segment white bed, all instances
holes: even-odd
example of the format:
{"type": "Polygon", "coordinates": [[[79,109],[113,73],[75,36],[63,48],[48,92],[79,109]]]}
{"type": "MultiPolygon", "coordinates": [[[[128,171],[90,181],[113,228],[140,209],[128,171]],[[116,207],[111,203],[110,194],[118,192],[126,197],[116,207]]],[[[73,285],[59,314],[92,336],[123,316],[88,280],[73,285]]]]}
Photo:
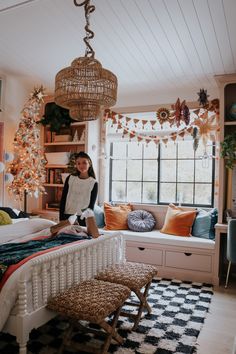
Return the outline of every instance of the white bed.
{"type": "MultiPolygon", "coordinates": [[[[46,309],[48,298],[80,281],[89,279],[93,277],[100,271],[111,265],[125,260],[124,241],[122,236],[119,232],[112,235],[103,235],[96,239],[84,241],[75,245],[71,244],[60,249],[39,256],[31,259],[15,271],[6,282],[0,293],[0,331],[6,332],[16,336],[16,339],[19,344],[19,354],[27,354],[27,342],[29,338],[29,334],[32,329],[40,326],[52,318],[56,314],[46,309]]],[[[35,236],[49,234],[49,229],[53,222],[45,219],[30,219],[14,224],[0,227],[0,243],[15,242],[22,240],[28,240],[35,236]]]]}

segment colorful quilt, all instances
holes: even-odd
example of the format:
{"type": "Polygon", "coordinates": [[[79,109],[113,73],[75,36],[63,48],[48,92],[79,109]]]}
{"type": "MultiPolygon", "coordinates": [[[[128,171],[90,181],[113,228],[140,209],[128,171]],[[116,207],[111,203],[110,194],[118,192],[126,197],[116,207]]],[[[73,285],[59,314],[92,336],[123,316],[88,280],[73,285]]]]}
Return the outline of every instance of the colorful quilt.
{"type": "Polygon", "coordinates": [[[70,234],[63,234],[63,233],[55,237],[41,237],[40,239],[36,239],[25,242],[13,243],[8,243],[0,245],[0,282],[3,277],[5,273],[9,268],[10,266],[15,265],[20,262],[27,258],[32,258],[32,255],[40,254],[44,251],[55,248],[74,242],[91,239],[93,237],[87,236],[82,236],[78,234],[74,235],[70,234]]]}

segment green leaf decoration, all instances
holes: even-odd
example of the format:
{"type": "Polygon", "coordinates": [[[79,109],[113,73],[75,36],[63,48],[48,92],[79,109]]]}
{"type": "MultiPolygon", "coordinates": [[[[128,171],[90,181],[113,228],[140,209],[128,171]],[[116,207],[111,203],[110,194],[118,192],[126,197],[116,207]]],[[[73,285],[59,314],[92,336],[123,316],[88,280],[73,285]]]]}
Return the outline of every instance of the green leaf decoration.
{"type": "Polygon", "coordinates": [[[221,157],[226,158],[225,163],[226,167],[230,169],[233,169],[233,165],[235,160],[236,160],[236,132],[233,132],[232,134],[226,135],[223,142],[221,142],[221,149],[220,153],[221,157]]]}
{"type": "Polygon", "coordinates": [[[45,112],[43,118],[38,122],[45,126],[48,125],[50,126],[50,131],[58,133],[62,127],[69,127],[72,122],[74,122],[74,121],[69,115],[69,110],[68,110],[57,105],[53,102],[50,102],[45,105],[45,112]]]}

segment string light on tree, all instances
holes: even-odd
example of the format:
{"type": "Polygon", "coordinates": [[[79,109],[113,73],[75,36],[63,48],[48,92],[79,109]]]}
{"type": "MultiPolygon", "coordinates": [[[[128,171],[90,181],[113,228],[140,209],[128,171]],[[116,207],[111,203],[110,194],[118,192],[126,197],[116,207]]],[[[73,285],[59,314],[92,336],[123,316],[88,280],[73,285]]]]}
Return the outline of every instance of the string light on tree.
{"type": "Polygon", "coordinates": [[[9,168],[9,172],[15,177],[12,183],[7,189],[16,196],[16,199],[22,201],[26,193],[37,198],[39,194],[45,193],[45,189],[43,185],[45,183],[46,171],[45,166],[47,162],[45,158],[43,149],[40,144],[40,135],[38,122],[40,121],[39,112],[43,101],[44,93],[44,89],[42,86],[34,89],[30,96],[21,113],[21,117],[18,129],[15,134],[14,141],[14,155],[15,157],[9,168]]]}

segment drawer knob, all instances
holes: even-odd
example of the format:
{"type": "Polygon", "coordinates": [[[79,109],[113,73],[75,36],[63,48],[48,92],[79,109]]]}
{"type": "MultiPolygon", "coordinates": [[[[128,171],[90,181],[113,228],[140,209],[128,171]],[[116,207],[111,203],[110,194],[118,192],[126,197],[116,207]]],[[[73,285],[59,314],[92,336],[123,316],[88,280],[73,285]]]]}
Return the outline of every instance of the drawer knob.
{"type": "Polygon", "coordinates": [[[187,256],[191,256],[193,254],[191,253],[183,253],[187,256]]]}
{"type": "Polygon", "coordinates": [[[145,248],[143,247],[139,247],[137,248],[141,251],[145,250],[145,248]]]}

